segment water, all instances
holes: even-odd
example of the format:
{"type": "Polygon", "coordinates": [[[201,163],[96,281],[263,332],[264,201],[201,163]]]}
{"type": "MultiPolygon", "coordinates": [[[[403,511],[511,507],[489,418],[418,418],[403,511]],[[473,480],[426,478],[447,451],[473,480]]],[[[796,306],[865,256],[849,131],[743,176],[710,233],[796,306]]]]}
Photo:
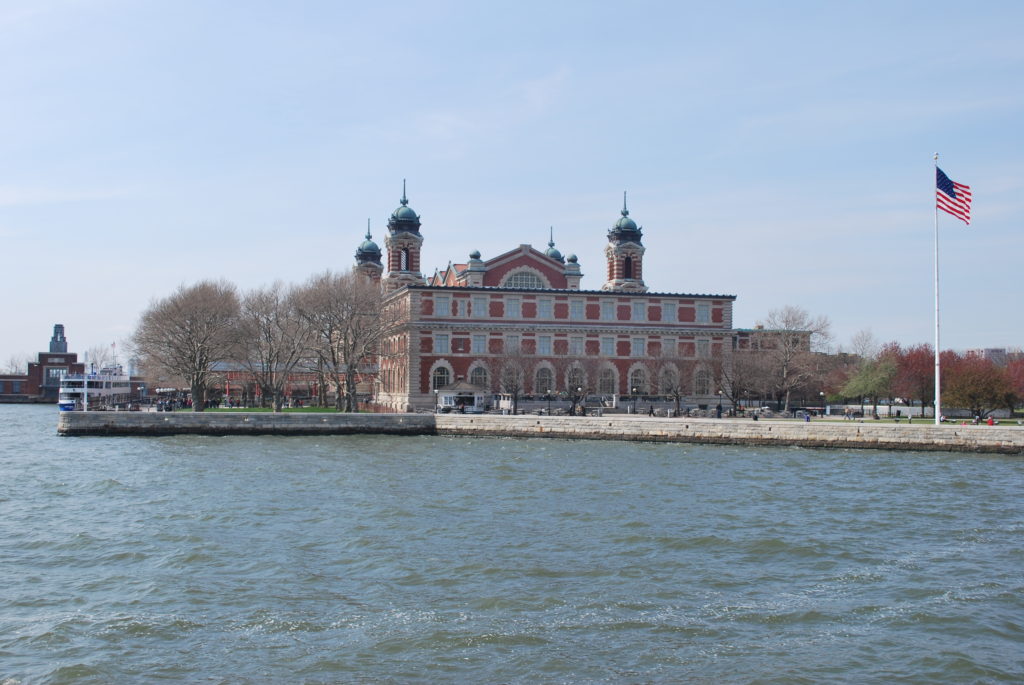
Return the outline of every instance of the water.
{"type": "Polygon", "coordinates": [[[294,437],[57,438],[55,408],[0,405],[0,683],[530,682],[991,682],[1024,680],[1024,459],[1003,456],[458,438],[294,437]]]}

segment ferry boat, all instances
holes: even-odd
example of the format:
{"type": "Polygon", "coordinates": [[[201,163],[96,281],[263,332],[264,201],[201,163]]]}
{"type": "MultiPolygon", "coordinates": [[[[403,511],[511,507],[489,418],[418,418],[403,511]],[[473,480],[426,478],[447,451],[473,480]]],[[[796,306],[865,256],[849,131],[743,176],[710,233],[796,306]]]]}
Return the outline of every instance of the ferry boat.
{"type": "Polygon", "coordinates": [[[97,372],[82,374],[67,374],[62,377],[59,390],[58,405],[60,411],[90,411],[106,409],[128,404],[131,399],[131,389],[130,376],[124,372],[120,364],[102,368],[97,372]]]}

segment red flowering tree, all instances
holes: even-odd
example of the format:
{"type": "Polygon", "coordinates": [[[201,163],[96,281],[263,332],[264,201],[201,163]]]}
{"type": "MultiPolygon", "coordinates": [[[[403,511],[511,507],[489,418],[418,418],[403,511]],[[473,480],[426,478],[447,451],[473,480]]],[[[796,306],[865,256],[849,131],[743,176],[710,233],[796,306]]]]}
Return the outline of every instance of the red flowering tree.
{"type": "Polygon", "coordinates": [[[942,401],[945,406],[968,409],[973,416],[984,418],[994,410],[1007,407],[1012,408],[1013,392],[1005,369],[997,366],[991,361],[978,354],[970,353],[959,355],[953,352],[943,352],[941,356],[942,374],[942,401]]]}
{"type": "Polygon", "coordinates": [[[896,392],[902,397],[920,401],[922,408],[934,404],[934,349],[929,343],[906,348],[898,358],[895,386],[896,392]]]}

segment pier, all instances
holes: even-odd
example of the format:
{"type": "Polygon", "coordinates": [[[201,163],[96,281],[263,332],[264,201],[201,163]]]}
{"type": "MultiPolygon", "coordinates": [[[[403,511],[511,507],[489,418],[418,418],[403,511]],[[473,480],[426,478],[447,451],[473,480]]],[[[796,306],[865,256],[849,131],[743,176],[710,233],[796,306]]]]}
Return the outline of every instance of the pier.
{"type": "Polygon", "coordinates": [[[638,416],[574,417],[435,414],[239,413],[203,413],[179,412],[60,412],[56,431],[63,436],[263,435],[335,435],[358,434],[526,437],[738,445],[784,446],[1024,454],[1024,426],[979,426],[842,422],[754,421],[735,419],[662,418],[638,416]]]}

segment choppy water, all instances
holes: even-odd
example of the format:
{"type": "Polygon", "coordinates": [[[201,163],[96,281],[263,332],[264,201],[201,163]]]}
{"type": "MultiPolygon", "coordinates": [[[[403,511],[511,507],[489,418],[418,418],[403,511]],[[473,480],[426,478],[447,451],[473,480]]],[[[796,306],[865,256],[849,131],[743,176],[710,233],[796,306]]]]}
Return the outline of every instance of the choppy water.
{"type": "Polygon", "coordinates": [[[58,438],[54,407],[0,406],[0,683],[201,681],[217,683],[309,682],[991,682],[1024,680],[1024,459],[997,456],[683,446],[537,440],[345,437],[329,438],[58,438]]]}

